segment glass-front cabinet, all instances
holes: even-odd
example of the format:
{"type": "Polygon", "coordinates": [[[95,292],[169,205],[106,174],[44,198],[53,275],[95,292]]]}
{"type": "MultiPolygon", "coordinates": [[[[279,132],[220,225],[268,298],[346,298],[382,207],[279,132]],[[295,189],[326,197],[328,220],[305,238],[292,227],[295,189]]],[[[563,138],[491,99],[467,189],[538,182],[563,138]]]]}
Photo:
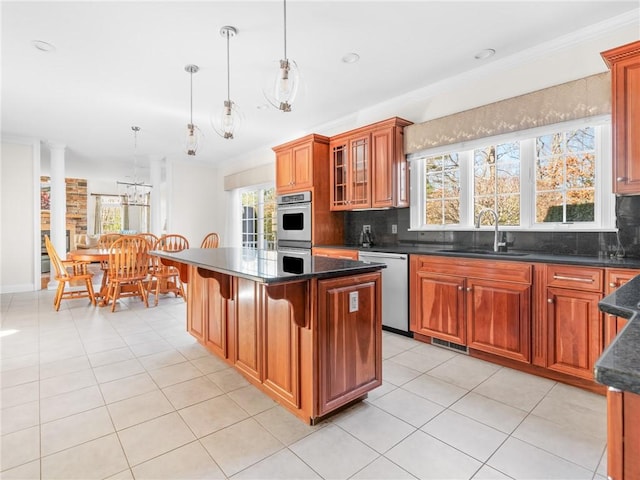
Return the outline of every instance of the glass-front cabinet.
{"type": "Polygon", "coordinates": [[[333,186],[331,200],[331,210],[348,210],[358,208],[365,208],[370,206],[369,188],[370,182],[369,154],[370,134],[353,136],[341,136],[332,138],[330,145],[332,160],[331,182],[333,186]]]}

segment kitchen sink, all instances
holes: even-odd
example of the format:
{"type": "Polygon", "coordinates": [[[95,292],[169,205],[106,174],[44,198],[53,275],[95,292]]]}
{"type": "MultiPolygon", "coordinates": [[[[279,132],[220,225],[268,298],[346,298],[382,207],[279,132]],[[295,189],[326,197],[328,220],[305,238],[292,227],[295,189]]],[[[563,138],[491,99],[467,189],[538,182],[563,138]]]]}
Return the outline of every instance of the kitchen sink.
{"type": "Polygon", "coordinates": [[[485,255],[508,256],[525,256],[529,255],[528,253],[514,252],[496,252],[492,250],[479,249],[471,248],[465,249],[446,249],[438,250],[438,252],[447,253],[459,253],[464,254],[485,255]]]}

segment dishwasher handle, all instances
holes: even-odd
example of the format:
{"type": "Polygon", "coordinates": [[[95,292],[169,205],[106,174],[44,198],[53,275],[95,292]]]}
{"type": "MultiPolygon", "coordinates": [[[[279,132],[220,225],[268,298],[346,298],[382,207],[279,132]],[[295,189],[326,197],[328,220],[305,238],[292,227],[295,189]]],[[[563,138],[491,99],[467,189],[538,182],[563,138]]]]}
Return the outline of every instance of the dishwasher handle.
{"type": "Polygon", "coordinates": [[[380,252],[363,251],[359,251],[359,259],[365,258],[367,257],[384,259],[382,258],[395,259],[406,260],[409,256],[406,254],[400,254],[380,252]]]}

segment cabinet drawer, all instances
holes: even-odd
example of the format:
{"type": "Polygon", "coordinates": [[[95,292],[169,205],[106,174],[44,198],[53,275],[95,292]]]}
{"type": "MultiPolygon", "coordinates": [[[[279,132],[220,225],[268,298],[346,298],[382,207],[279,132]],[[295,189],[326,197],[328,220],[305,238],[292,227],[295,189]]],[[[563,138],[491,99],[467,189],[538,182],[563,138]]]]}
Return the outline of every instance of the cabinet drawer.
{"type": "Polygon", "coordinates": [[[584,267],[565,265],[547,265],[546,269],[547,273],[547,286],[554,287],[567,288],[584,291],[603,292],[603,269],[599,268],[584,267]]]}

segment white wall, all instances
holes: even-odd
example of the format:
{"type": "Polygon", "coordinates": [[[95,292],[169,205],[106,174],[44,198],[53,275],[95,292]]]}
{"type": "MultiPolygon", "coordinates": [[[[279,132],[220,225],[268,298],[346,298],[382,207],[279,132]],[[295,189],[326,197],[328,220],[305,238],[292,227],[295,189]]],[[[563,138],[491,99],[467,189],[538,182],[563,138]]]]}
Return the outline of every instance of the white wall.
{"type": "Polygon", "coordinates": [[[39,163],[40,147],[39,142],[29,139],[10,139],[2,138],[0,165],[0,293],[7,293],[40,289],[40,263],[40,235],[39,231],[40,215],[39,192],[39,163]]]}

